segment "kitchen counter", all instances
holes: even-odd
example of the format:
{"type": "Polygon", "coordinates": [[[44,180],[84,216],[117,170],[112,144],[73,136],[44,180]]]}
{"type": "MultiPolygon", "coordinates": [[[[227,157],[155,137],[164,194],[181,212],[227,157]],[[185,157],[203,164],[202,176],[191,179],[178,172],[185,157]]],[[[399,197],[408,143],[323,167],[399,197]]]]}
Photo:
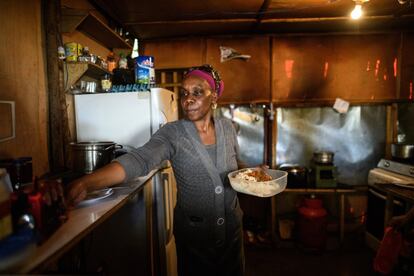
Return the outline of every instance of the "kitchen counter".
{"type": "Polygon", "coordinates": [[[74,246],[94,229],[111,217],[114,213],[127,203],[129,199],[139,192],[158,170],[153,170],[146,176],[137,178],[136,180],[119,186],[115,186],[114,193],[109,197],[84,206],[81,205],[73,210],[69,211],[69,219],[50,237],[42,244],[35,249],[30,258],[26,258],[26,261],[19,268],[16,272],[21,273],[36,272],[40,272],[50,264],[56,261],[66,252],[74,246]]]}

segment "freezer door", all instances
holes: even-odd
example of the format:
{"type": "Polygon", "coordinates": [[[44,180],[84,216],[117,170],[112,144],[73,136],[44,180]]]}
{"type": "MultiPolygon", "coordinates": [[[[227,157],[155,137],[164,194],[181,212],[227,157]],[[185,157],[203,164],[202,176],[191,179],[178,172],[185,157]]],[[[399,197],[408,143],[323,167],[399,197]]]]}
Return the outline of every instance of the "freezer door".
{"type": "Polygon", "coordinates": [[[126,93],[109,93],[82,95],[75,95],[75,111],[77,138],[77,142],[100,141],[112,141],[125,146],[138,147],[143,145],[150,139],[151,131],[151,97],[149,92],[130,92],[126,93]]]}
{"type": "Polygon", "coordinates": [[[155,133],[160,127],[168,122],[176,121],[178,118],[178,108],[177,97],[174,92],[163,88],[152,88],[150,94],[151,92],[151,101],[152,107],[151,111],[152,115],[152,133],[155,133]]]}
{"type": "Polygon", "coordinates": [[[173,212],[176,201],[176,184],[172,169],[171,167],[164,169],[156,175],[155,179],[156,179],[154,187],[155,203],[155,215],[157,238],[155,244],[159,244],[155,250],[157,253],[159,265],[159,275],[168,276],[177,276],[176,251],[175,242],[173,234],[173,212]]]}

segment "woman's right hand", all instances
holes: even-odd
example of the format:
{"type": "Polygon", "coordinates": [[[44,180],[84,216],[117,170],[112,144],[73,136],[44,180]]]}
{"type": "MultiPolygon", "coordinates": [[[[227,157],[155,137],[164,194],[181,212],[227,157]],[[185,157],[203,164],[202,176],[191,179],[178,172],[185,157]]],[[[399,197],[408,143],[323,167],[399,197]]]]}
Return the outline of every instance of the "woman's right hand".
{"type": "Polygon", "coordinates": [[[118,184],[123,182],[126,176],[126,174],[122,166],[117,162],[113,162],[97,170],[90,174],[85,175],[80,178],[75,180],[69,184],[68,188],[67,197],[67,202],[68,206],[76,206],[80,202],[86,198],[88,192],[99,189],[106,188],[110,186],[118,184]]]}
{"type": "Polygon", "coordinates": [[[83,178],[79,178],[70,183],[68,187],[67,200],[67,204],[70,208],[75,206],[85,198],[88,192],[88,188],[86,183],[81,179],[83,178]]]}

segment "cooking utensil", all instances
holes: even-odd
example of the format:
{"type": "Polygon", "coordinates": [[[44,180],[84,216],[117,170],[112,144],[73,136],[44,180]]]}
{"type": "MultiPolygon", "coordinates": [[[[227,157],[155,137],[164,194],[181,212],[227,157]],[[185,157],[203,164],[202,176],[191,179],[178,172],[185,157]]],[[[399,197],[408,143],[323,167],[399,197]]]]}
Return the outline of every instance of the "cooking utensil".
{"type": "Polygon", "coordinates": [[[313,161],[317,163],[324,164],[332,164],[334,159],[334,153],[329,151],[318,151],[313,153],[313,161]]]}
{"type": "Polygon", "coordinates": [[[408,161],[409,160],[414,160],[414,144],[402,143],[394,143],[391,145],[391,149],[392,157],[395,159],[404,160],[408,161]]]}
{"type": "Polygon", "coordinates": [[[303,188],[307,187],[308,177],[308,169],[305,167],[301,166],[297,164],[282,164],[279,168],[280,170],[285,171],[288,173],[288,182],[287,187],[290,188],[303,188]]]}
{"type": "Polygon", "coordinates": [[[76,172],[82,172],[87,174],[92,172],[97,169],[109,163],[114,159],[115,155],[115,150],[123,147],[113,142],[77,142],[79,143],[72,142],[70,144],[72,151],[73,155],[72,170],[76,172]]]}

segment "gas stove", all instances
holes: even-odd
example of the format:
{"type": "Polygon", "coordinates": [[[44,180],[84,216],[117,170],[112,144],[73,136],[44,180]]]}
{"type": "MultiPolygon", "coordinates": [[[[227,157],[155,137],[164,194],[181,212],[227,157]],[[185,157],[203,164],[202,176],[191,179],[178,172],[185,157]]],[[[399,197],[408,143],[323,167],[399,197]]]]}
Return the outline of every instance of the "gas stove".
{"type": "Polygon", "coordinates": [[[381,159],[376,168],[369,171],[368,178],[368,184],[392,184],[409,188],[414,188],[414,164],[407,164],[385,159],[381,159]]]}

